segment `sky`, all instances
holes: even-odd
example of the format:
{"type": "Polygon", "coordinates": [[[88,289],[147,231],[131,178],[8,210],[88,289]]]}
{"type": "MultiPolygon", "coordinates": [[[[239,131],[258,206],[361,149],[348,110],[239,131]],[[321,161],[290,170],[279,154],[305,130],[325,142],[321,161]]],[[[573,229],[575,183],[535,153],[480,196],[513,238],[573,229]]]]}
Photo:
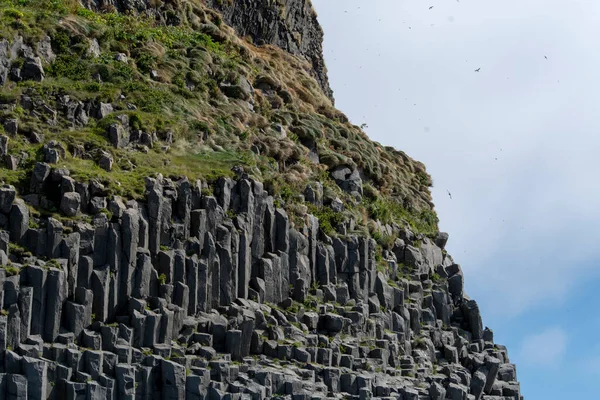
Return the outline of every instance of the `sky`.
{"type": "Polygon", "coordinates": [[[451,234],[447,249],[464,270],[466,292],[479,303],[485,324],[494,330],[496,342],[507,346],[526,400],[548,400],[570,398],[598,399],[596,380],[600,378],[600,289],[600,156],[600,23],[600,2],[593,0],[312,0],[325,34],[324,53],[337,106],[357,125],[367,124],[366,132],[374,141],[393,146],[425,164],[435,183],[432,191],[442,230],[451,234]]]}

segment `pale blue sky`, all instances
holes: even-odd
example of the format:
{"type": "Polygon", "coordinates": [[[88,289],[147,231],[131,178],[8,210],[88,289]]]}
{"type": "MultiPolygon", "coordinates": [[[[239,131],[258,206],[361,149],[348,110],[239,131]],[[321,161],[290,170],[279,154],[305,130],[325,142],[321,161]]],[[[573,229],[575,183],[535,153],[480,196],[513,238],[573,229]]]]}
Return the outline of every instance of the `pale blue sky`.
{"type": "Polygon", "coordinates": [[[600,2],[589,0],[427,0],[313,0],[325,33],[325,56],[337,105],[356,124],[368,123],[367,132],[372,139],[397,148],[425,163],[434,181],[433,194],[442,229],[450,233],[449,251],[465,271],[467,292],[480,303],[485,323],[495,331],[497,341],[508,346],[527,400],[544,400],[598,397],[594,382],[600,375],[600,301],[597,295],[600,284],[600,186],[597,174],[600,170],[600,2]]]}

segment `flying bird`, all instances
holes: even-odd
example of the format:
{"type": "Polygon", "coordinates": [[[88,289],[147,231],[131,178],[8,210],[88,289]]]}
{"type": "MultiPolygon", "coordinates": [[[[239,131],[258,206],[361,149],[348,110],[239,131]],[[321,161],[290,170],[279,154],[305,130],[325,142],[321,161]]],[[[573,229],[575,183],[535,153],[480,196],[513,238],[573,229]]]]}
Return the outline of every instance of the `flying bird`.
{"type": "Polygon", "coordinates": [[[448,189],[447,192],[449,196],[450,199],[452,199],[452,196],[450,192],[449,191],[448,189]]]}
{"type": "Polygon", "coordinates": [[[475,69],[475,72],[479,72],[481,69],[482,68],[479,68],[475,69]]]}
{"type": "Polygon", "coordinates": [[[549,58],[546,56],[543,57],[547,60],[549,58]]]}
{"type": "Polygon", "coordinates": [[[430,10],[434,8],[434,6],[430,6],[429,9],[430,10]]]}

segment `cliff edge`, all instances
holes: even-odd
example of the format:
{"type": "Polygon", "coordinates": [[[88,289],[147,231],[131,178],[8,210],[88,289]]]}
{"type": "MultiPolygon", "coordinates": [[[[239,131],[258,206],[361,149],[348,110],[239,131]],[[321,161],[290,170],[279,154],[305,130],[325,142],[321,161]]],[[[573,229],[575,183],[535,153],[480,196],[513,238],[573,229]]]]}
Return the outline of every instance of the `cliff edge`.
{"type": "Polygon", "coordinates": [[[483,325],[477,302],[465,295],[462,269],[444,249],[449,235],[439,232],[429,189],[432,182],[423,165],[395,149],[375,143],[333,106],[320,50],[322,34],[308,1],[106,1],[0,0],[0,361],[0,399],[284,399],[521,400],[519,384],[506,348],[494,342],[493,332],[483,325]]]}

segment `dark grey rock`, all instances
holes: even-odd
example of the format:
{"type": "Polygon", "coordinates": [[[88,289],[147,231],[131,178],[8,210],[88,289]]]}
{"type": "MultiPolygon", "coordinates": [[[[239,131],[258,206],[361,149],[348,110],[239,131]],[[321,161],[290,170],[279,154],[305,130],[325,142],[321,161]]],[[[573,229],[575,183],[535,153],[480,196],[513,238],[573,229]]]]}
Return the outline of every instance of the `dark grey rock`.
{"type": "Polygon", "coordinates": [[[24,357],[22,361],[24,374],[27,380],[27,398],[34,400],[45,400],[47,395],[47,365],[46,361],[27,357],[24,357]]]}
{"type": "Polygon", "coordinates": [[[19,299],[18,303],[21,322],[20,330],[20,334],[22,341],[29,337],[31,330],[31,322],[33,310],[33,294],[34,290],[33,287],[21,287],[19,293],[19,299]]]}
{"type": "Polygon", "coordinates": [[[446,389],[440,384],[436,382],[433,382],[429,388],[429,389],[428,393],[431,400],[444,400],[446,397],[446,389]]]}
{"type": "Polygon", "coordinates": [[[28,399],[28,384],[26,376],[14,374],[7,374],[6,391],[6,396],[7,400],[21,400],[28,399]]]}
{"type": "Polygon", "coordinates": [[[102,211],[103,210],[107,209],[107,202],[106,197],[93,197],[90,202],[89,209],[90,213],[92,214],[96,214],[102,211]]]}
{"type": "Polygon", "coordinates": [[[236,84],[224,82],[219,85],[219,87],[224,94],[228,97],[248,101],[252,99],[253,89],[251,85],[246,78],[240,78],[238,83],[236,84]]]}
{"type": "Polygon", "coordinates": [[[47,274],[46,285],[46,291],[47,295],[46,300],[45,314],[44,339],[50,342],[55,340],[59,332],[62,313],[62,305],[66,295],[66,279],[65,274],[63,271],[56,269],[50,269],[47,274]]]}
{"type": "Polygon", "coordinates": [[[25,203],[22,199],[16,199],[13,203],[11,209],[9,218],[10,224],[10,237],[11,241],[18,243],[22,243],[29,228],[29,210],[25,203]]]}
{"type": "Polygon", "coordinates": [[[16,196],[16,191],[13,185],[3,185],[0,189],[0,212],[7,214],[10,213],[12,206],[16,196]]]}
{"type": "Polygon", "coordinates": [[[107,103],[99,103],[95,110],[95,114],[94,116],[98,119],[102,119],[106,117],[112,113],[113,111],[113,107],[111,104],[107,103]]]}
{"type": "Polygon", "coordinates": [[[4,157],[5,165],[8,170],[15,171],[18,169],[19,163],[19,158],[13,155],[7,155],[4,157]]]}
{"type": "Polygon", "coordinates": [[[483,326],[480,313],[479,308],[475,300],[469,300],[463,303],[462,309],[469,326],[473,339],[478,340],[483,338],[483,326]]]}
{"type": "Polygon", "coordinates": [[[73,192],[68,192],[63,195],[61,200],[60,209],[66,216],[71,217],[76,216],[79,212],[81,205],[81,197],[79,193],[73,192]]]}
{"type": "Polygon", "coordinates": [[[4,130],[7,134],[11,136],[15,136],[18,132],[19,123],[18,119],[12,118],[10,118],[5,120],[3,124],[4,130]]]}
{"type": "Polygon", "coordinates": [[[446,398],[450,400],[466,400],[468,391],[467,390],[464,386],[458,384],[452,383],[450,383],[446,389],[447,389],[447,393],[446,398]]]}
{"type": "Polygon", "coordinates": [[[353,170],[346,166],[340,166],[332,169],[331,172],[332,177],[340,187],[343,190],[350,194],[358,196],[358,198],[362,198],[363,191],[362,186],[362,180],[360,174],[358,170],[353,170]]]}
{"type": "Polygon", "coordinates": [[[115,368],[116,386],[116,392],[117,398],[121,399],[135,399],[135,387],[136,383],[135,378],[135,367],[129,365],[121,364],[117,364],[115,368]]]}
{"type": "Polygon", "coordinates": [[[126,147],[129,143],[129,132],[119,123],[114,123],[109,126],[108,131],[109,140],[112,145],[116,148],[122,148],[126,147]]]}
{"type": "MultiPolygon", "coordinates": [[[[325,64],[322,54],[322,41],[323,35],[315,13],[308,10],[305,2],[293,0],[286,2],[287,13],[281,14],[277,12],[262,12],[265,10],[256,7],[256,4],[250,1],[245,1],[229,3],[215,0],[210,0],[207,4],[221,12],[226,23],[235,28],[238,34],[243,37],[247,36],[252,37],[254,42],[260,45],[265,44],[273,44],[293,54],[306,57],[312,65],[311,74],[316,78],[324,92],[328,97],[332,98],[332,92],[329,86],[325,64]],[[292,35],[292,32],[303,32],[298,35],[292,35]]],[[[286,100],[291,96],[280,91],[280,95],[286,100]]],[[[258,81],[258,87],[263,87],[258,81]]]]}
{"type": "Polygon", "coordinates": [[[0,135],[0,157],[2,157],[8,154],[8,144],[9,140],[8,136],[2,135],[0,135]]]}
{"type": "Polygon", "coordinates": [[[163,399],[167,400],[185,400],[186,378],[186,371],[184,366],[166,360],[162,360],[161,363],[163,394],[163,399]]]}
{"type": "Polygon", "coordinates": [[[323,185],[319,182],[315,182],[306,186],[304,192],[305,200],[319,207],[323,207],[323,185]]]}
{"type": "Polygon", "coordinates": [[[98,162],[99,167],[109,172],[112,170],[113,166],[113,160],[112,156],[108,153],[106,152],[102,152],[98,162]]]}
{"type": "Polygon", "coordinates": [[[49,176],[51,171],[51,167],[47,164],[39,162],[35,164],[32,174],[30,184],[30,191],[33,193],[42,193],[46,180],[49,176]]]}
{"type": "Polygon", "coordinates": [[[38,57],[27,57],[21,69],[21,76],[23,80],[31,80],[40,82],[44,80],[45,74],[42,64],[42,60],[38,57]]]}

